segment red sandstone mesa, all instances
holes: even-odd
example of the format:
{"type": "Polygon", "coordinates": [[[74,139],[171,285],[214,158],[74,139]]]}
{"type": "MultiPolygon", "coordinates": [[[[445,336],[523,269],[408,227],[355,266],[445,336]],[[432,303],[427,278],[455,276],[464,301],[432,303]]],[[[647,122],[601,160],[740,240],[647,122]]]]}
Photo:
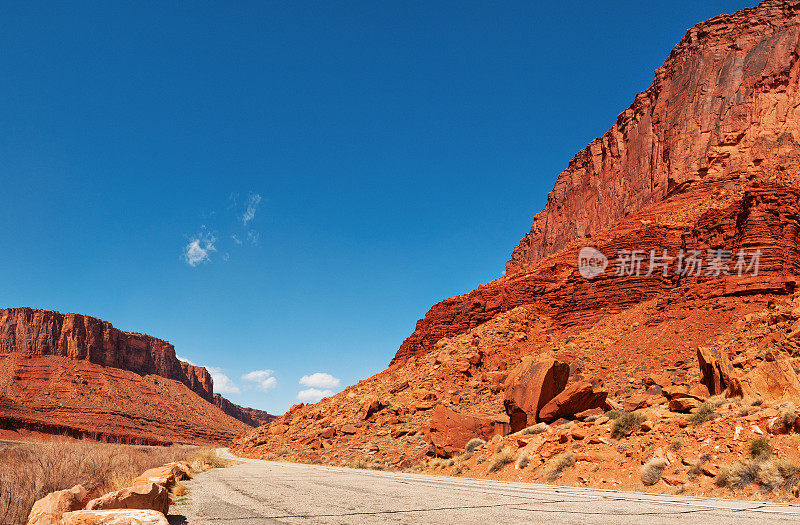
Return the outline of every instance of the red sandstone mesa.
{"type": "Polygon", "coordinates": [[[107,322],[87,316],[26,308],[0,309],[0,428],[15,430],[20,429],[121,442],[159,444],[178,442],[215,443],[224,442],[247,428],[272,419],[266,412],[238,406],[213,392],[213,381],[207,370],[178,360],[171,343],[146,335],[119,331],[107,322]]]}

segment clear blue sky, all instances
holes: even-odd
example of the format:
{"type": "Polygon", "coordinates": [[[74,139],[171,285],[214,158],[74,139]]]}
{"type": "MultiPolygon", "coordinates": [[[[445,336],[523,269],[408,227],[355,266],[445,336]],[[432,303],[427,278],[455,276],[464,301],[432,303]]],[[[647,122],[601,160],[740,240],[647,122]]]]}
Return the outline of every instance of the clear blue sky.
{"type": "Polygon", "coordinates": [[[606,131],[693,23],[749,5],[742,2],[422,2],[5,2],[0,5],[0,247],[0,306],[29,306],[97,316],[124,330],[144,332],[173,342],[180,356],[225,374],[232,384],[223,389],[232,401],[281,413],[307,388],[336,390],[382,370],[431,304],[500,276],[512,248],[529,229],[557,175],[579,148],[606,131]],[[302,375],[329,373],[341,382],[319,375],[299,385],[302,375]]]}

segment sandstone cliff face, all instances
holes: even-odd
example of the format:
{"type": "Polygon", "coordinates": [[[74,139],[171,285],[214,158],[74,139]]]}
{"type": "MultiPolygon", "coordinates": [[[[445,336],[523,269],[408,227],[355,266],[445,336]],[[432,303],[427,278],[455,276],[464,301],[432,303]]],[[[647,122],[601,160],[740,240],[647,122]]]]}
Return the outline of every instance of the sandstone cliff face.
{"type": "Polygon", "coordinates": [[[208,401],[213,403],[213,381],[206,369],[182,362],[177,359],[174,348],[170,343],[147,335],[123,332],[113,327],[110,323],[94,318],[73,313],[63,314],[58,312],[27,308],[0,309],[0,354],[19,354],[26,357],[58,356],[89,361],[96,364],[127,370],[141,374],[153,374],[179,381],[208,401]]]}
{"type": "Polygon", "coordinates": [[[392,363],[429,351],[437,340],[467,331],[512,308],[542,301],[564,325],[593,322],[610,309],[621,309],[669,290],[682,290],[686,293],[732,294],[769,290],[791,291],[800,265],[800,237],[797,217],[800,176],[800,2],[767,0],[758,7],[714,18],[690,29],[658,71],[650,88],[640,94],[609,131],[578,153],[557,181],[544,210],[536,216],[530,233],[514,249],[504,277],[434,305],[400,347],[392,363]],[[577,251],[588,244],[599,249],[610,258],[623,249],[667,251],[720,249],[764,251],[759,278],[662,278],[657,275],[621,280],[606,275],[588,282],[577,273],[577,251]]]}
{"type": "Polygon", "coordinates": [[[716,17],[691,28],[656,73],[652,86],[637,95],[632,105],[620,114],[612,128],[578,153],[560,175],[543,211],[536,215],[531,230],[514,250],[506,267],[510,274],[560,250],[575,239],[591,239],[600,230],[638,210],[699,181],[744,179],[770,170],[783,170],[800,161],[800,64],[800,1],[767,0],[754,8],[716,17]]]}

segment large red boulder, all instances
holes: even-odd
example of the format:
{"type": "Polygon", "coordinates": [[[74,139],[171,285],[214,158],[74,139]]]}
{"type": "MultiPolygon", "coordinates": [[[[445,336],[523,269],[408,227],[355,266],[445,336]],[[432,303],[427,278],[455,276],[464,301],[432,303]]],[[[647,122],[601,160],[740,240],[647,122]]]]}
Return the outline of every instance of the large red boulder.
{"type": "Polygon", "coordinates": [[[473,438],[491,439],[494,435],[507,433],[508,427],[508,420],[505,415],[481,415],[455,412],[443,405],[437,405],[434,409],[431,421],[426,433],[436,455],[449,457],[464,449],[468,441],[473,438]]]}
{"type": "Polygon", "coordinates": [[[547,403],[539,412],[538,419],[548,423],[561,418],[566,418],[571,419],[578,413],[586,410],[599,408],[600,409],[607,408],[606,400],[608,393],[598,387],[593,386],[590,382],[581,381],[572,384],[547,403]]]}
{"type": "Polygon", "coordinates": [[[170,502],[169,491],[162,486],[155,483],[146,483],[137,485],[106,494],[87,503],[86,510],[132,509],[155,510],[160,512],[166,515],[169,509],[170,502]]]}
{"type": "Polygon", "coordinates": [[[64,513],[80,509],[82,508],[82,502],[87,495],[86,489],[82,485],[77,485],[69,489],[53,492],[35,502],[30,512],[28,520],[28,525],[53,525],[58,524],[61,518],[64,513]]]}
{"type": "Polygon", "coordinates": [[[551,357],[526,356],[519,365],[511,371],[506,381],[504,405],[510,420],[511,431],[516,432],[536,423],[540,409],[548,403],[565,388],[569,375],[569,365],[556,360],[551,357]]]}

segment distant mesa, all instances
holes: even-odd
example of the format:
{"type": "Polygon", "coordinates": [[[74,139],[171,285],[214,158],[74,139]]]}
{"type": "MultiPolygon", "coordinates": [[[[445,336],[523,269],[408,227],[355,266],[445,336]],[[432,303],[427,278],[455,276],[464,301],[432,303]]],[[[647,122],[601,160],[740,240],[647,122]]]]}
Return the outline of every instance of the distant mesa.
{"type": "Polygon", "coordinates": [[[178,360],[172,344],[148,335],[120,331],[107,322],[88,316],[22,307],[0,310],[0,427],[12,430],[29,430],[113,441],[151,443],[182,442],[223,442],[249,426],[255,426],[273,417],[265,412],[238,406],[213,392],[213,380],[206,369],[178,360]]]}

